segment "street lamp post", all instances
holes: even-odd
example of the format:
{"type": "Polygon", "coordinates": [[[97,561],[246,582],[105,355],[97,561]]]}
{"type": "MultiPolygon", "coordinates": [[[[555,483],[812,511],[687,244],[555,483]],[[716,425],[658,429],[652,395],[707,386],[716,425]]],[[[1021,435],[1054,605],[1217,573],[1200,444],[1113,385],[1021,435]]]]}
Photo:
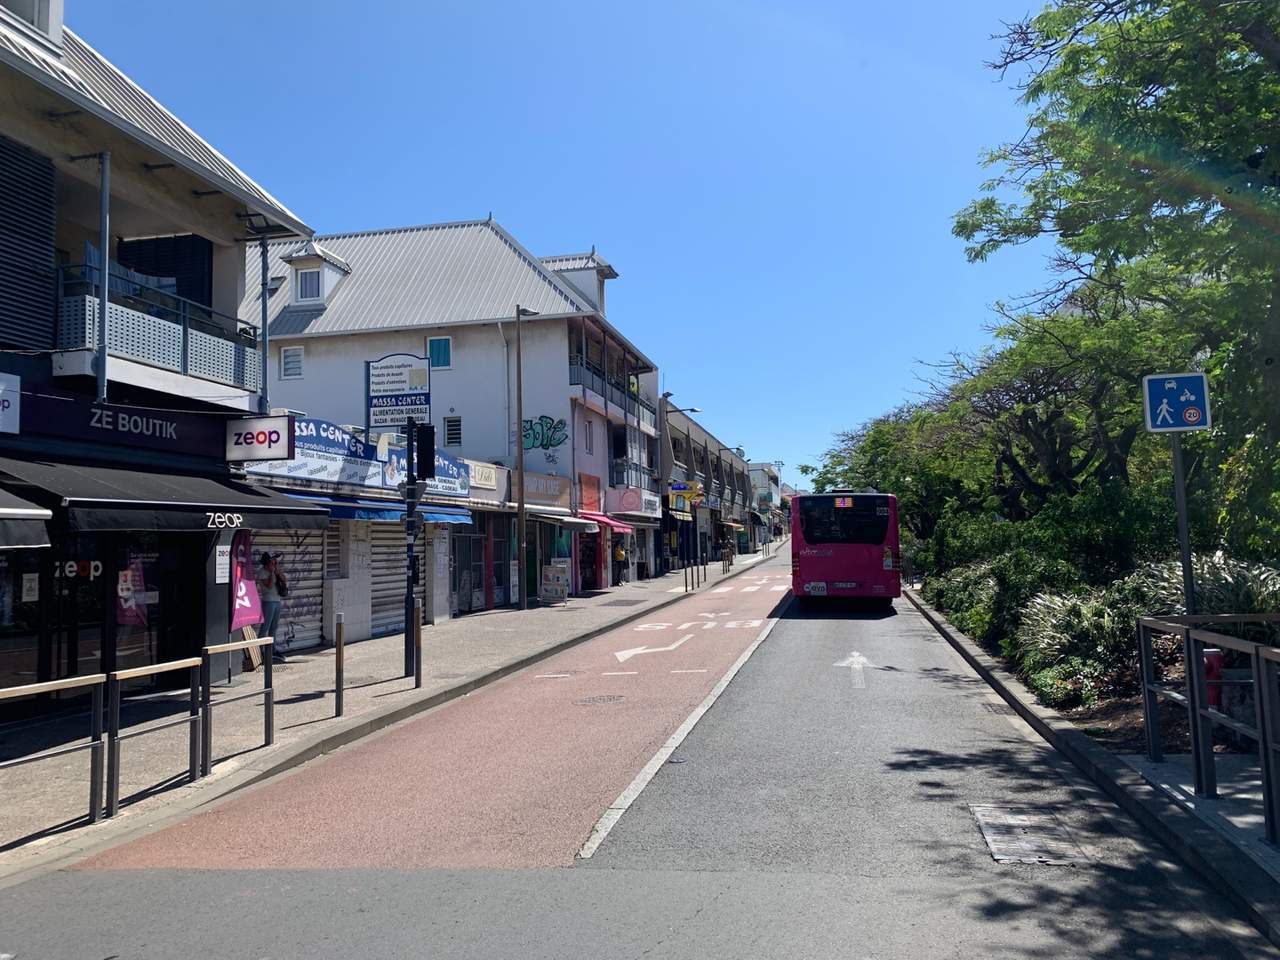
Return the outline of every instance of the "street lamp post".
{"type": "Polygon", "coordinates": [[[528,609],[527,546],[527,533],[525,509],[525,475],[523,435],[522,344],[521,331],[523,317],[537,316],[538,312],[521,307],[517,304],[515,308],[516,348],[516,409],[517,425],[516,434],[517,500],[518,577],[520,581],[520,610],[528,609]]]}

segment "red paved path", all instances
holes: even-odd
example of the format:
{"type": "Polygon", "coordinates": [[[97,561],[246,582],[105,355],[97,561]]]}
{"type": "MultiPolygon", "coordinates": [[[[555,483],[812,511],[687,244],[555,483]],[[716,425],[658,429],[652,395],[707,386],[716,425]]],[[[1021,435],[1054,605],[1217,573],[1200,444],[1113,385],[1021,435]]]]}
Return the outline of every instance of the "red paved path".
{"type": "Polygon", "coordinates": [[[788,584],[788,572],[775,562],[731,580],[729,592],[698,594],[655,613],[652,620],[620,628],[465,697],[168,828],[107,851],[80,865],[87,869],[156,868],[325,868],[530,867],[570,864],[598,818],[759,634],[769,613],[786,594],[773,588],[788,584]],[[620,663],[614,653],[641,646],[664,647],[692,633],[676,650],[639,654],[620,663]]]}

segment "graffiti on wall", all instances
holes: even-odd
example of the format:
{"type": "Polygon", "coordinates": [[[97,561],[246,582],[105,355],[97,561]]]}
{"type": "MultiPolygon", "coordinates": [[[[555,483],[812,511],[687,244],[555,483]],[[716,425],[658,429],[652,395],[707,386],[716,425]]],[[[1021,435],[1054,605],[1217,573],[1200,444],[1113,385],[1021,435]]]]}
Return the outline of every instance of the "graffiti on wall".
{"type": "Polygon", "coordinates": [[[545,414],[535,419],[526,419],[522,421],[523,449],[528,450],[536,449],[551,450],[563,444],[568,439],[565,418],[555,419],[545,414]]]}

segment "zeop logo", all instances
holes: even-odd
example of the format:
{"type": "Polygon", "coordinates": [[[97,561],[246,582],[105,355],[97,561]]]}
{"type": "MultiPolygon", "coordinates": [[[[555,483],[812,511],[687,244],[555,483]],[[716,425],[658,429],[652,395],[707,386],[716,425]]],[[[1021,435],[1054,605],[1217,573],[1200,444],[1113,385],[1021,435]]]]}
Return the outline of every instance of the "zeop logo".
{"type": "Polygon", "coordinates": [[[233,435],[233,446],[246,447],[263,446],[272,447],[280,443],[282,439],[280,431],[274,430],[242,431],[235,431],[233,435]]]}

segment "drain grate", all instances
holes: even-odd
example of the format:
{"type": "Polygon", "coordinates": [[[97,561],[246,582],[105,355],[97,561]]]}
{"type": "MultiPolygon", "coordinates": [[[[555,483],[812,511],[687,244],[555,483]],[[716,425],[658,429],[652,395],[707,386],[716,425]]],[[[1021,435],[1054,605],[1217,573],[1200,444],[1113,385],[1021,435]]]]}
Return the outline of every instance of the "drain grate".
{"type": "Polygon", "coordinates": [[[617,703],[621,702],[626,698],[621,695],[598,695],[575,701],[580,705],[599,705],[617,703]]]}
{"type": "Polygon", "coordinates": [[[983,706],[989,712],[993,714],[1005,716],[1011,716],[1016,713],[1007,703],[993,703],[984,701],[983,706]]]}
{"type": "Polygon", "coordinates": [[[982,833],[993,859],[999,862],[1011,862],[1056,865],[1070,865],[1087,861],[1087,857],[1054,813],[1043,808],[1023,807],[1009,807],[973,804],[970,809],[982,833]]]}
{"type": "Polygon", "coordinates": [[[613,607],[622,607],[638,605],[646,601],[642,598],[635,599],[618,599],[605,602],[600,606],[613,607]]]}

